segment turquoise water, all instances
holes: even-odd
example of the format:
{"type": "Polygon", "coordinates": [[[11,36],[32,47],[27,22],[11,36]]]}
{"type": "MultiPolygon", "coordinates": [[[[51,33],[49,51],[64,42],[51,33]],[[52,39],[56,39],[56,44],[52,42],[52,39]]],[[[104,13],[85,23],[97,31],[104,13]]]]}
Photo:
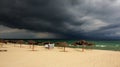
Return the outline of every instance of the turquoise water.
{"type": "Polygon", "coordinates": [[[91,42],[95,44],[94,50],[95,49],[110,50],[119,51],[120,51],[120,41],[89,41],[91,42]]]}

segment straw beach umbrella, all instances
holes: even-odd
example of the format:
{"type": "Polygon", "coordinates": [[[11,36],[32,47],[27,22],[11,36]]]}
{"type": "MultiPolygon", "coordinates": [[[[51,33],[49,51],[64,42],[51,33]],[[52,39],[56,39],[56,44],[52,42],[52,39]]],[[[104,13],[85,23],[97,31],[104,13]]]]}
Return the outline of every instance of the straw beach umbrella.
{"type": "Polygon", "coordinates": [[[13,45],[14,43],[14,48],[17,42],[17,40],[12,40],[13,45]]]}
{"type": "Polygon", "coordinates": [[[3,47],[3,42],[2,44],[3,40],[0,40],[0,47],[3,47]]]}
{"type": "Polygon", "coordinates": [[[3,45],[8,43],[8,40],[0,40],[1,46],[2,48],[3,46],[3,45]]]}
{"type": "Polygon", "coordinates": [[[66,52],[65,48],[68,46],[67,42],[60,42],[60,46],[63,47],[64,51],[65,52],[66,52]]]}
{"type": "Polygon", "coordinates": [[[30,44],[30,48],[32,48],[32,51],[34,51],[34,46],[36,42],[32,40],[30,40],[29,39],[28,44],[30,44]],[[32,46],[33,47],[31,47],[31,46],[32,46]]]}
{"type": "Polygon", "coordinates": [[[87,44],[85,45],[90,47],[90,49],[94,49],[93,48],[95,44],[90,42],[87,44]]]}
{"type": "Polygon", "coordinates": [[[22,40],[18,40],[17,43],[20,44],[20,49],[22,46],[23,43],[24,45],[24,41],[22,40]]]}
{"type": "MultiPolygon", "coordinates": [[[[4,44],[7,44],[8,42],[8,40],[0,40],[0,47],[2,48],[4,44]]],[[[0,52],[6,52],[8,50],[4,49],[0,49],[0,52]]]]}
{"type": "Polygon", "coordinates": [[[95,44],[88,42],[84,40],[80,40],[80,44],[81,43],[83,47],[82,46],[82,50],[83,52],[86,46],[91,46],[95,45],[95,44]]]}
{"type": "Polygon", "coordinates": [[[81,46],[82,46],[82,51],[83,53],[85,48],[87,44],[88,43],[84,40],[80,40],[80,41],[75,42],[71,45],[78,46],[76,45],[81,46]]]}
{"type": "Polygon", "coordinates": [[[8,43],[8,40],[3,40],[3,43],[6,44],[8,43]]]}
{"type": "Polygon", "coordinates": [[[71,45],[78,46],[76,45],[82,46],[82,52],[84,52],[86,46],[93,46],[95,44],[91,43],[90,43],[84,40],[80,40],[80,41],[75,42],[71,45]]]}
{"type": "Polygon", "coordinates": [[[73,42],[72,45],[76,46],[80,45],[78,46],[82,45],[80,41],[75,41],[77,42],[73,42]]]}
{"type": "Polygon", "coordinates": [[[82,52],[84,52],[87,42],[84,40],[80,40],[80,44],[82,45],[82,52]]]}

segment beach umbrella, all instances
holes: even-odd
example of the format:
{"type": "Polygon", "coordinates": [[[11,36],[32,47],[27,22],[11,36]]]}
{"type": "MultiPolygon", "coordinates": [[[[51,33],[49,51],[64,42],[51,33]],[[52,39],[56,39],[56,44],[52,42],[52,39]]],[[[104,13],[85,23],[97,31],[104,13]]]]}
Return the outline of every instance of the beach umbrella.
{"type": "Polygon", "coordinates": [[[82,52],[84,52],[85,48],[87,44],[88,43],[84,40],[80,40],[80,44],[82,45],[82,52]]]}
{"type": "Polygon", "coordinates": [[[3,40],[0,40],[0,46],[3,47],[3,40]]]}
{"type": "Polygon", "coordinates": [[[36,42],[32,40],[29,40],[28,43],[30,44],[30,48],[32,48],[32,51],[34,51],[34,46],[36,42]],[[32,46],[33,47],[31,47],[31,46],[32,46]]]}
{"type": "Polygon", "coordinates": [[[73,42],[72,45],[77,46],[78,45],[82,45],[80,41],[75,41],[77,42],[73,42]]]}
{"type": "Polygon", "coordinates": [[[12,40],[12,42],[14,45],[15,48],[15,44],[17,43],[17,40],[12,40]]]}
{"type": "Polygon", "coordinates": [[[55,42],[55,44],[57,47],[61,47],[60,44],[62,42],[55,42]]]}
{"type": "Polygon", "coordinates": [[[8,43],[8,40],[3,40],[3,43],[6,44],[8,43]]]}
{"type": "Polygon", "coordinates": [[[18,40],[17,43],[20,44],[20,48],[23,46],[21,45],[25,42],[22,40],[18,40]]]}
{"type": "Polygon", "coordinates": [[[2,48],[4,44],[7,44],[8,40],[0,40],[1,46],[2,48]]]}
{"type": "MultiPolygon", "coordinates": [[[[7,44],[8,41],[6,40],[0,40],[0,47],[3,47],[3,43],[7,44]]],[[[8,50],[2,49],[0,49],[0,52],[6,52],[8,50]]]]}
{"type": "Polygon", "coordinates": [[[93,46],[95,44],[91,43],[90,43],[84,40],[80,40],[80,41],[73,42],[72,45],[77,46],[77,45],[81,45],[82,47],[82,52],[84,52],[86,46],[93,46]]]}
{"type": "Polygon", "coordinates": [[[92,50],[93,48],[95,44],[94,44],[90,42],[86,45],[89,46],[92,50]]]}
{"type": "Polygon", "coordinates": [[[72,45],[77,46],[78,45],[77,42],[73,42],[75,43],[72,43],[72,45]]]}
{"type": "Polygon", "coordinates": [[[88,43],[87,46],[92,46],[96,44],[90,43],[88,43]]]}
{"type": "Polygon", "coordinates": [[[67,42],[62,42],[61,41],[60,46],[63,47],[65,53],[66,50],[64,49],[68,46],[67,42]]]}

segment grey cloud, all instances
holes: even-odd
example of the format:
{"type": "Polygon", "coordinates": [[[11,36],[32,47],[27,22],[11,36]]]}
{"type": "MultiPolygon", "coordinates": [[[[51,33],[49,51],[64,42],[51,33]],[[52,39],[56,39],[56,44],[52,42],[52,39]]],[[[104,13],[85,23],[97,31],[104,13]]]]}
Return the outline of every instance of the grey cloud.
{"type": "Polygon", "coordinates": [[[51,38],[49,39],[58,38],[64,37],[58,34],[51,33],[45,32],[34,32],[23,29],[11,28],[4,26],[0,25],[0,32],[1,30],[0,34],[0,38],[15,39],[13,38],[17,39],[21,38],[22,39],[34,39],[41,38],[43,39],[46,38],[48,39],[51,38]]]}
{"type": "MultiPolygon", "coordinates": [[[[114,31],[112,29],[115,28],[113,29],[119,28],[119,24],[120,24],[119,20],[120,16],[120,8],[119,10],[120,4],[119,6],[120,2],[119,0],[0,0],[0,25],[8,26],[9,27],[13,28],[24,29],[32,31],[37,33],[38,32],[42,32],[42,33],[46,32],[50,33],[59,34],[61,37],[66,38],[95,38],[93,37],[100,39],[102,34],[103,36],[106,37],[109,37],[108,36],[107,35],[103,35],[104,34],[105,34],[109,33],[102,30],[107,30],[111,29],[111,31],[108,32],[111,33],[114,31]],[[94,34],[95,36],[92,35],[94,34]]],[[[115,38],[113,37],[109,36],[110,39],[111,38],[115,38]]],[[[113,32],[117,32],[119,30],[117,30],[113,32]]],[[[23,35],[25,35],[24,33],[23,35]]],[[[14,36],[13,34],[12,36],[14,36]]],[[[117,36],[119,36],[118,34],[117,36]]]]}

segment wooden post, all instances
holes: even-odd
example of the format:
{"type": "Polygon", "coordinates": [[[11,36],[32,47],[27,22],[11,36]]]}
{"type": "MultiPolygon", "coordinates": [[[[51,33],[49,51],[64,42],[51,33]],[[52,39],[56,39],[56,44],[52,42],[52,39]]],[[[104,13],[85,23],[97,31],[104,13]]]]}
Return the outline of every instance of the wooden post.
{"type": "Polygon", "coordinates": [[[20,49],[22,46],[22,44],[20,44],[20,49]]]}
{"type": "Polygon", "coordinates": [[[81,40],[80,42],[82,45],[82,52],[84,52],[85,48],[85,47],[87,43],[85,40],[81,40]]]}
{"type": "Polygon", "coordinates": [[[14,45],[15,48],[16,41],[14,40],[12,40],[12,42],[14,45]]]}
{"type": "Polygon", "coordinates": [[[22,40],[18,40],[17,43],[20,44],[20,48],[23,46],[21,45],[25,42],[22,40]]]}
{"type": "Polygon", "coordinates": [[[0,44],[2,49],[3,46],[3,43],[0,44]]]}
{"type": "Polygon", "coordinates": [[[85,46],[83,43],[82,48],[82,52],[84,52],[85,46]]]}
{"type": "Polygon", "coordinates": [[[65,45],[64,47],[64,53],[65,51],[65,45]]]}
{"type": "Polygon", "coordinates": [[[34,51],[34,44],[32,44],[32,51],[34,51]]]}
{"type": "Polygon", "coordinates": [[[31,43],[29,47],[30,49],[31,47],[31,43]]]}
{"type": "Polygon", "coordinates": [[[14,46],[15,48],[15,44],[14,42],[14,46]]]}
{"type": "Polygon", "coordinates": [[[64,52],[66,52],[65,48],[66,48],[68,44],[66,42],[62,42],[61,44],[63,48],[64,52]]]}
{"type": "Polygon", "coordinates": [[[3,40],[0,40],[0,47],[3,47],[3,40]]]}
{"type": "Polygon", "coordinates": [[[35,41],[31,40],[30,39],[28,43],[30,44],[30,49],[31,47],[33,52],[34,50],[35,41]]]}

